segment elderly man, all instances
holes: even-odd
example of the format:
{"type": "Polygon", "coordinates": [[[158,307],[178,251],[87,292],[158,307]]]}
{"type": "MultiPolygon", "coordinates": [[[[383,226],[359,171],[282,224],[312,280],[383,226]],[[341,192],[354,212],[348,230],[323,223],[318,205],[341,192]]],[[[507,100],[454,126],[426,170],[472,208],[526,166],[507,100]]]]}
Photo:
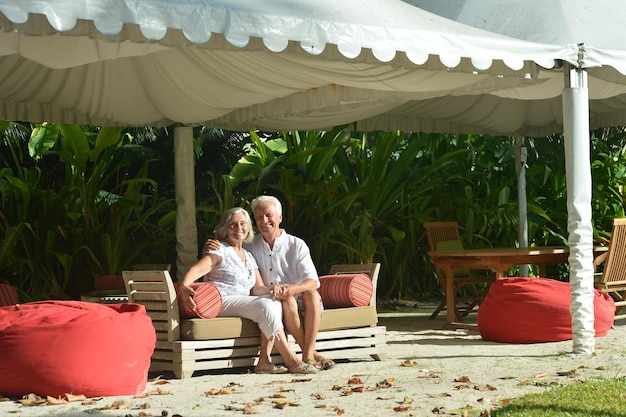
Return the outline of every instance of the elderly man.
{"type": "MultiPolygon", "coordinates": [[[[314,349],[323,308],[318,290],[320,282],[307,245],[302,239],[291,235],[279,227],[282,221],[282,205],[277,198],[270,196],[259,196],[252,201],[251,208],[260,235],[256,235],[252,243],[246,244],[245,248],[251,252],[256,260],[263,280],[270,289],[273,297],[282,301],[284,324],[302,349],[302,360],[321,369],[327,369],[334,366],[334,362],[321,355],[314,349]]],[[[205,245],[204,251],[211,247],[213,241],[209,240],[205,245]]],[[[267,349],[266,342],[262,340],[261,349],[267,349]]]]}

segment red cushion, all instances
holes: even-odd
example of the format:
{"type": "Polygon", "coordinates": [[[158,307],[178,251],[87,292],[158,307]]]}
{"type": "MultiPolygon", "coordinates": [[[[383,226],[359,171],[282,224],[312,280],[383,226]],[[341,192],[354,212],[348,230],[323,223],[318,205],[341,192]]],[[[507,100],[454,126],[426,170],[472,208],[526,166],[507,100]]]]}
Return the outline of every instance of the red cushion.
{"type": "Polygon", "coordinates": [[[21,396],[32,393],[42,396],[60,397],[67,393],[89,397],[106,396],[135,395],[142,393],[146,386],[150,359],[156,344],[155,330],[143,305],[126,303],[109,305],[74,301],[45,301],[0,308],[0,393],[11,396],[21,396]]]}
{"type": "Polygon", "coordinates": [[[17,290],[13,286],[6,284],[0,284],[0,306],[11,306],[17,304],[19,300],[17,290]]]}
{"type": "MultiPolygon", "coordinates": [[[[196,305],[196,310],[194,311],[186,309],[179,300],[181,300],[180,296],[178,297],[179,315],[183,318],[199,318],[210,319],[216,317],[221,310],[222,300],[219,290],[211,283],[200,282],[191,284],[191,288],[196,292],[193,298],[196,305]]],[[[179,283],[174,284],[178,296],[179,293],[179,283]]]]}
{"type": "MultiPolygon", "coordinates": [[[[572,327],[570,309],[571,300],[569,283],[543,278],[502,278],[491,284],[489,291],[478,310],[477,317],[480,334],[484,340],[511,343],[531,343],[572,340],[572,327]]],[[[614,301],[602,292],[595,290],[594,294],[595,329],[597,337],[606,335],[613,324],[615,311],[614,301]]]]}
{"type": "Polygon", "coordinates": [[[124,281],[122,275],[103,275],[98,278],[95,284],[96,291],[124,290],[125,290],[125,286],[124,281]]]}
{"type": "Polygon", "coordinates": [[[372,297],[373,291],[372,283],[368,276],[363,274],[339,274],[335,275],[320,276],[320,287],[318,290],[323,301],[324,306],[328,308],[357,307],[365,306],[369,305],[372,297]]]}

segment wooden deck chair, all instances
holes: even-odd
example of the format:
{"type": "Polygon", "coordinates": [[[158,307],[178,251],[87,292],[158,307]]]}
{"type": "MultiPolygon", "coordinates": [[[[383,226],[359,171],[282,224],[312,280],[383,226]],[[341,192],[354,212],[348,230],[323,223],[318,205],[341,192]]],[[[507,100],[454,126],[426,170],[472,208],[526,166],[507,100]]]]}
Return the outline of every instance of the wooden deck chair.
{"type": "Polygon", "coordinates": [[[607,293],[614,299],[616,308],[615,318],[626,318],[626,313],[619,314],[622,309],[626,306],[626,218],[613,219],[611,239],[610,239],[608,251],[597,257],[594,261],[594,268],[597,268],[602,263],[604,263],[604,267],[599,279],[595,284],[596,288],[607,293]]]}
{"type": "MultiPolygon", "coordinates": [[[[455,306],[455,314],[460,321],[477,307],[483,299],[488,289],[488,285],[496,280],[493,274],[482,276],[472,276],[469,269],[458,269],[454,271],[454,288],[457,294],[463,288],[468,291],[465,295],[455,297],[456,301],[463,305],[455,306]],[[486,283],[487,285],[483,290],[477,284],[486,283]]],[[[426,233],[430,251],[445,250],[463,250],[463,245],[460,236],[457,222],[424,222],[424,226],[426,233]]],[[[440,286],[444,292],[444,298],[430,317],[431,320],[437,317],[438,314],[446,308],[445,292],[446,284],[446,272],[435,266],[437,276],[440,286]]]]}

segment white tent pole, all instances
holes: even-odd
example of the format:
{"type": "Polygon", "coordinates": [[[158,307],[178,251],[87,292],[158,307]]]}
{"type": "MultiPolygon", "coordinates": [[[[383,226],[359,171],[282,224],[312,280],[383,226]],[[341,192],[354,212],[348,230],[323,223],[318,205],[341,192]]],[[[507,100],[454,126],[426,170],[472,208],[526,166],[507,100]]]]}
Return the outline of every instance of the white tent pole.
{"type": "Polygon", "coordinates": [[[193,149],[193,129],[189,127],[175,127],[174,132],[175,180],[175,195],[177,208],[176,213],[176,254],[177,279],[181,280],[185,273],[198,260],[198,248],[196,219],[195,180],[194,171],[195,167],[193,149]]]}
{"type": "MultiPolygon", "coordinates": [[[[524,144],[524,139],[518,136],[515,140],[516,170],[518,181],[518,219],[519,226],[518,230],[519,238],[519,247],[528,247],[528,229],[527,206],[525,171],[525,167],[527,160],[527,150],[524,144]]],[[[528,265],[520,265],[519,277],[528,277],[529,273],[528,274],[529,269],[528,265]]]]}
{"type": "Polygon", "coordinates": [[[567,202],[568,216],[570,280],[572,326],[573,338],[573,354],[592,354],[595,348],[593,267],[593,237],[591,207],[592,183],[590,161],[589,114],[587,75],[585,70],[565,63],[564,69],[563,112],[567,186],[567,202]]]}

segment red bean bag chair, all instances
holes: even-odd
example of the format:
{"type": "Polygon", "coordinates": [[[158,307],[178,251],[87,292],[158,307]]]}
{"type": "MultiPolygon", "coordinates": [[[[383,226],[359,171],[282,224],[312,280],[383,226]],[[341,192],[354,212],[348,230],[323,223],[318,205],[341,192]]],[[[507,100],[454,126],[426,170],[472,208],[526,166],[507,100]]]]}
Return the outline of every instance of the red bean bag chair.
{"type": "Polygon", "coordinates": [[[130,395],[141,394],[145,388],[150,361],[156,342],[155,330],[143,305],[127,303],[110,305],[73,301],[45,301],[0,308],[0,393],[10,396],[21,396],[32,393],[42,396],[60,397],[66,394],[83,395],[88,397],[130,395]]]}
{"type": "MultiPolygon", "coordinates": [[[[483,340],[510,343],[531,343],[572,340],[572,327],[570,309],[571,300],[569,283],[543,278],[502,278],[491,284],[489,291],[478,310],[477,317],[479,331],[483,340]]],[[[594,290],[595,337],[606,336],[614,321],[615,309],[614,301],[605,293],[594,290]]]]}

